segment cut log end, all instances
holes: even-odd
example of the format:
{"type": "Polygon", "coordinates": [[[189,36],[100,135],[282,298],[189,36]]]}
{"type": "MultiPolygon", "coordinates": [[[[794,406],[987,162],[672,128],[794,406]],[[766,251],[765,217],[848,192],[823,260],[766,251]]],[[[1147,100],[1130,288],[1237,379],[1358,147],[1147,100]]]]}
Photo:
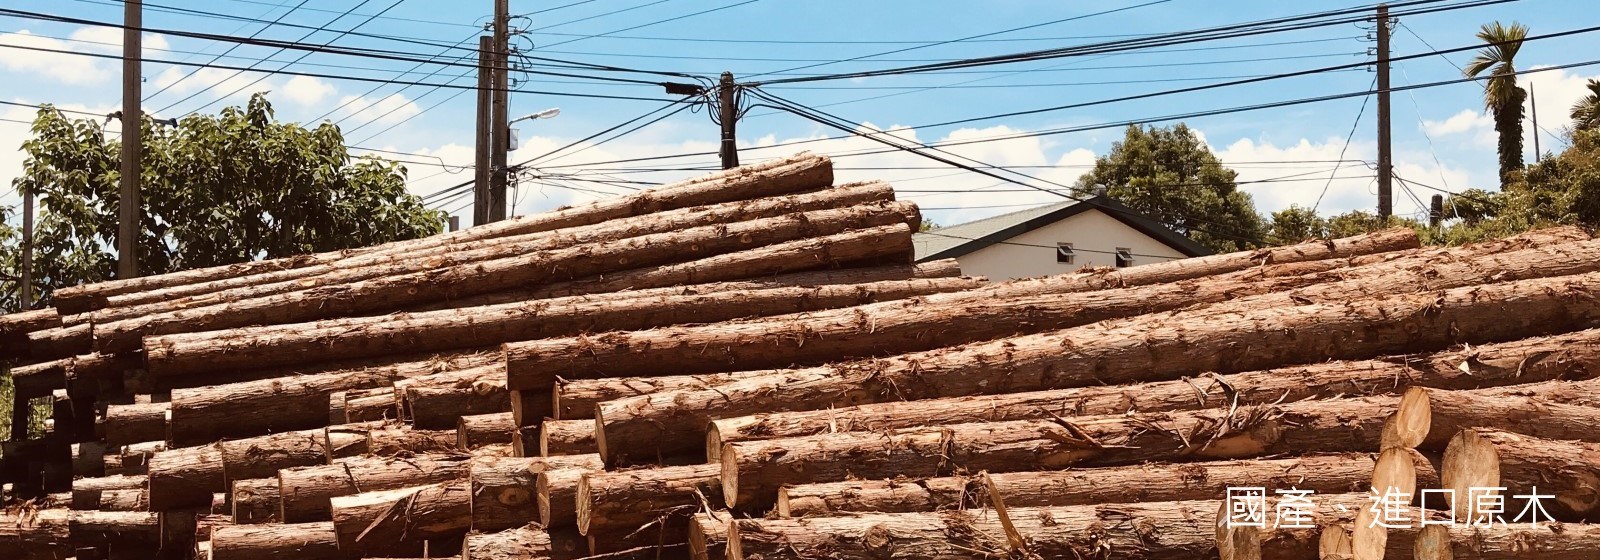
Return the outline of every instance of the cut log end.
{"type": "Polygon", "coordinates": [[[605,430],[604,417],[600,407],[596,406],[594,410],[595,433],[594,438],[598,453],[607,466],[613,465],[613,456],[608,451],[605,430]]]}
{"type": "MultiPolygon", "coordinates": [[[[706,457],[707,462],[717,462],[721,460],[722,446],[722,439],[719,428],[716,422],[711,422],[706,435],[706,457]]],[[[596,436],[597,442],[601,435],[597,432],[596,436]]],[[[597,407],[596,415],[600,414],[597,407]]]]}
{"type": "Polygon", "coordinates": [[[721,560],[725,557],[723,552],[726,541],[728,520],[732,517],[728,512],[713,512],[697,513],[691,520],[688,532],[688,546],[692,560],[721,560]]]}
{"type": "Polygon", "coordinates": [[[1415,560],[1453,560],[1453,551],[1451,547],[1450,532],[1444,525],[1428,525],[1419,531],[1414,544],[1413,552],[1415,560]]]}
{"type": "MultiPolygon", "coordinates": [[[[721,474],[720,478],[723,489],[723,496],[727,507],[734,508],[739,502],[739,459],[737,450],[734,446],[728,445],[720,452],[721,474]]],[[[730,531],[730,557],[732,557],[732,543],[734,539],[730,531]]]]}
{"type": "MultiPolygon", "coordinates": [[[[576,497],[576,514],[577,524],[580,534],[589,535],[592,508],[589,478],[585,476],[578,481],[576,497]]],[[[541,487],[538,492],[540,496],[548,496],[545,488],[541,487]]],[[[540,477],[540,482],[546,482],[546,477],[540,477]]],[[[548,513],[542,512],[542,517],[548,513]]]]}
{"type": "Polygon", "coordinates": [[[1321,532],[1318,545],[1318,559],[1323,560],[1353,560],[1354,556],[1353,543],[1350,527],[1344,524],[1336,524],[1325,527],[1321,532]]]}
{"type": "Polygon", "coordinates": [[[1376,462],[1371,487],[1380,492],[1397,492],[1409,495],[1417,495],[1418,478],[1413,451],[1405,448],[1391,448],[1383,451],[1376,462]]]}
{"type": "Polygon", "coordinates": [[[1466,498],[1471,488],[1490,488],[1500,486],[1500,456],[1495,446],[1481,437],[1476,430],[1466,429],[1453,436],[1444,453],[1442,464],[1441,481],[1444,488],[1451,490],[1456,498],[1452,506],[1456,520],[1467,519],[1471,513],[1471,501],[1466,498]]]}
{"type": "Polygon", "coordinates": [[[1387,528],[1377,523],[1375,517],[1378,513],[1374,512],[1373,508],[1364,508],[1357,511],[1350,537],[1351,541],[1352,559],[1357,560],[1383,560],[1388,540],[1388,533],[1387,528]]]}
{"type": "Polygon", "coordinates": [[[548,522],[552,519],[552,514],[551,491],[549,478],[546,473],[540,473],[536,478],[535,485],[536,500],[538,511],[539,519],[548,526],[548,522]]]}
{"type": "Polygon", "coordinates": [[[1395,413],[1386,421],[1380,441],[1381,449],[1398,448],[1415,448],[1423,443],[1429,433],[1431,425],[1431,409],[1427,390],[1420,387],[1412,387],[1407,390],[1402,397],[1395,413]]]}
{"type": "Polygon", "coordinates": [[[736,520],[729,522],[727,528],[727,541],[725,547],[725,552],[727,560],[744,560],[745,556],[742,549],[740,541],[740,523],[736,520]]]}

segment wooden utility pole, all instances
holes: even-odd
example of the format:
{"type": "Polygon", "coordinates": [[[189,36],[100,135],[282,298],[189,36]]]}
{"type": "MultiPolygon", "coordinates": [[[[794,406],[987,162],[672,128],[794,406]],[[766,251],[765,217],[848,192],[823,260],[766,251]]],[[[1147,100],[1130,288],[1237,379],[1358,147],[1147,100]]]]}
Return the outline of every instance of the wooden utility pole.
{"type": "Polygon", "coordinates": [[[1441,224],[1443,217],[1443,196],[1440,194],[1436,194],[1431,197],[1429,215],[1429,224],[1431,228],[1437,228],[1441,224]]]}
{"type": "Polygon", "coordinates": [[[721,77],[718,94],[720,112],[721,138],[720,151],[723,169],[737,167],[739,163],[736,142],[736,131],[737,109],[734,78],[731,72],[723,72],[721,77]]]}
{"type": "Polygon", "coordinates": [[[1531,107],[1531,116],[1534,129],[1533,136],[1535,151],[1535,162],[1537,163],[1542,156],[1542,152],[1540,148],[1539,134],[1540,130],[1538,124],[1536,98],[1534,92],[1533,83],[1528,83],[1528,95],[1531,107]]]}
{"type": "Polygon", "coordinates": [[[31,309],[33,301],[33,269],[32,265],[34,217],[34,195],[30,190],[23,193],[22,235],[21,244],[21,276],[19,290],[19,311],[25,311],[31,309]]]}
{"type": "Polygon", "coordinates": [[[142,94],[141,59],[142,0],[126,0],[123,47],[123,91],[119,194],[119,226],[117,242],[118,256],[118,278],[130,278],[138,276],[137,254],[137,239],[140,229],[140,183],[142,144],[141,132],[142,118],[141,100],[142,94]]]}
{"type": "Polygon", "coordinates": [[[475,174],[474,185],[473,224],[478,225],[489,223],[492,153],[494,145],[491,129],[493,89],[493,52],[494,42],[492,37],[487,35],[479,37],[479,51],[477,104],[475,174]]]}
{"type": "Polygon", "coordinates": [[[1386,3],[1377,6],[1377,23],[1376,30],[1377,48],[1377,90],[1378,162],[1377,176],[1378,190],[1378,217],[1384,224],[1393,213],[1392,190],[1391,116],[1390,105],[1390,76],[1389,72],[1390,58],[1389,13],[1386,3]]]}
{"type": "Polygon", "coordinates": [[[493,170],[488,199],[488,222],[500,221],[506,218],[506,200],[508,177],[507,156],[509,144],[508,105],[509,73],[509,37],[508,32],[509,0],[495,0],[494,38],[493,43],[494,80],[492,109],[493,144],[491,166],[493,170]]]}

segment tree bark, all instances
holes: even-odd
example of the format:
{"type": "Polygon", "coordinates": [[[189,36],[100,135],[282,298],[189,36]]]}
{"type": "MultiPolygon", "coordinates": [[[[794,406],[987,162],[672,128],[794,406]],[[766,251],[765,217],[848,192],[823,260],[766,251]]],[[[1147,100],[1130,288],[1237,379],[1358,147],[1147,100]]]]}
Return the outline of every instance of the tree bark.
{"type": "Polygon", "coordinates": [[[729,291],[766,289],[780,287],[857,284],[924,278],[947,278],[961,276],[959,263],[951,258],[912,264],[868,264],[852,259],[847,262],[851,267],[758,275],[736,280],[663,283],[659,287],[641,288],[636,286],[641,279],[651,276],[648,270],[540,287],[505,291],[417,307],[411,311],[433,311],[456,308],[520,303],[532,300],[585,296],[594,299],[628,299],[639,297],[704,294],[729,291]]]}
{"type": "Polygon", "coordinates": [[[508,236],[468,245],[457,244],[429,250],[370,254],[325,265],[231,279],[203,285],[177,287],[110,298],[107,308],[91,314],[91,322],[103,323],[176,310],[372,279],[495,260],[574,246],[670,232],[701,226],[775,217],[786,214],[839,208],[894,200],[892,188],[882,183],[847,185],[804,194],[741,201],[674,210],[634,218],[563,229],[508,236]]]}
{"type": "Polygon", "coordinates": [[[1497,526],[1491,529],[1464,526],[1450,527],[1437,525],[1426,528],[1418,538],[1430,537],[1431,546],[1419,543],[1415,549],[1415,560],[1521,560],[1535,558],[1542,560],[1581,560],[1593,558],[1595,550],[1600,550],[1600,527],[1592,524],[1544,524],[1531,528],[1521,523],[1509,526],[1497,526]]]}
{"type": "Polygon", "coordinates": [[[717,504],[721,498],[720,468],[713,464],[696,465],[591,473],[580,480],[576,495],[576,521],[580,532],[586,535],[628,535],[639,532],[646,541],[655,542],[659,532],[664,531],[669,543],[684,542],[690,516],[701,508],[702,500],[717,504]]]}
{"type": "Polygon", "coordinates": [[[472,513],[473,529],[481,531],[493,531],[521,526],[538,520],[538,478],[540,474],[556,470],[570,470],[583,472],[600,471],[604,465],[594,453],[589,455],[546,458],[507,458],[496,461],[482,461],[474,463],[471,469],[472,513]]]}
{"type": "Polygon", "coordinates": [[[832,183],[831,162],[826,158],[804,153],[791,157],[716,173],[621,197],[615,197],[572,208],[520,217],[420,239],[393,242],[365,248],[207,268],[142,278],[118,280],[59,290],[54,295],[56,303],[76,313],[103,306],[106,298],[116,295],[264,273],[274,270],[312,266],[363,254],[414,253],[438,246],[448,250],[466,243],[508,236],[582,226],[669,210],[800,192],[826,187],[832,183]]]}
{"type": "MultiPolygon", "coordinates": [[[[967,477],[956,476],[921,479],[877,479],[792,485],[779,488],[775,512],[781,517],[826,516],[849,512],[906,513],[958,509],[977,503],[977,496],[968,494],[983,490],[967,477]]],[[[1049,473],[1034,473],[1042,476],[1049,473]]]]}
{"type": "Polygon", "coordinates": [[[120,455],[119,467],[122,475],[147,475],[149,461],[156,453],[167,450],[166,441],[153,441],[123,446],[120,455]]]}
{"type": "Polygon", "coordinates": [[[454,430],[424,430],[402,425],[393,425],[369,430],[367,439],[368,452],[373,455],[386,457],[404,454],[429,453],[452,453],[462,451],[456,444],[456,435],[454,430]]]}
{"type": "Polygon", "coordinates": [[[210,532],[211,560],[276,560],[288,558],[299,560],[348,560],[360,557],[356,553],[340,550],[333,522],[316,522],[314,523],[242,525],[216,527],[210,532]]]}
{"type": "Polygon", "coordinates": [[[462,554],[462,560],[545,560],[552,557],[552,544],[550,535],[541,527],[535,524],[497,532],[483,533],[475,532],[465,537],[462,554]]]}
{"type": "Polygon", "coordinates": [[[1482,428],[1461,430],[1451,439],[1442,468],[1445,489],[1457,489],[1457,519],[1470,519],[1469,501],[1469,488],[1505,488],[1497,494],[1503,495],[1508,516],[1522,511],[1529,501],[1525,498],[1514,500],[1515,496],[1537,494],[1554,496],[1539,500],[1547,515],[1541,515],[1542,520],[1581,521],[1592,516],[1600,506],[1600,444],[1533,437],[1512,432],[1482,428]]]}
{"type": "Polygon", "coordinates": [[[511,412],[510,396],[505,387],[502,364],[464,370],[446,372],[396,381],[393,389],[402,400],[406,416],[415,427],[427,429],[455,428],[460,417],[465,416],[511,412]]]}
{"type": "Polygon", "coordinates": [[[504,443],[513,443],[513,435],[517,429],[510,412],[463,416],[459,418],[457,429],[457,445],[464,449],[471,449],[491,444],[504,443]]]}
{"type": "Polygon", "coordinates": [[[364,389],[356,389],[344,392],[344,401],[341,408],[344,412],[344,423],[392,420],[397,419],[394,390],[393,386],[364,389]]]}
{"type": "MultiPolygon", "coordinates": [[[[0,315],[0,336],[4,336],[20,334],[62,326],[62,319],[56,308],[51,307],[41,309],[16,312],[0,315]]],[[[54,300],[53,303],[59,304],[60,300],[54,300]]],[[[12,339],[3,339],[9,342],[12,339]]]]}
{"type": "Polygon", "coordinates": [[[339,370],[199,388],[173,390],[171,407],[170,436],[175,445],[192,445],[227,437],[245,437],[283,431],[315,428],[327,425],[326,412],[318,407],[305,405],[309,402],[326,402],[332,392],[387,386],[398,380],[435,373],[477,367],[496,368],[500,360],[497,353],[477,353],[346,370],[339,370]]]}
{"type": "MultiPolygon", "coordinates": [[[[117,475],[103,477],[81,478],[74,481],[71,496],[72,509],[84,509],[88,510],[111,509],[103,506],[113,503],[124,504],[131,497],[121,492],[130,491],[141,491],[147,485],[147,477],[138,475],[133,476],[117,475]]],[[[147,507],[136,510],[124,510],[129,511],[148,510],[147,507]]],[[[132,499],[142,499],[136,496],[132,499]]]]}
{"type": "Polygon", "coordinates": [[[166,439],[167,414],[170,407],[169,402],[120,405],[108,405],[105,417],[105,441],[107,445],[120,446],[141,442],[166,439]]]}
{"type": "Polygon", "coordinates": [[[259,524],[280,522],[279,480],[275,477],[266,478],[235,480],[232,485],[231,496],[231,510],[232,522],[236,524],[259,524]]]}
{"type": "Polygon", "coordinates": [[[1443,256],[1418,257],[1320,274],[1261,280],[1197,280],[1098,292],[1070,294],[1049,293],[1056,288],[1074,288],[1073,276],[1052,277],[1043,282],[1004,284],[986,289],[756,321],[706,325],[690,325],[606,335],[600,343],[584,336],[510,343],[506,345],[508,387],[517,390],[535,388],[544,377],[583,378],[588,377],[708,373],[818,364],[849,358],[890,355],[1073,327],[1097,322],[1231,301],[1233,309],[1295,305],[1299,301],[1341,301],[1390,293],[1396,285],[1418,290],[1444,289],[1487,283],[1600,271],[1600,241],[1585,241],[1476,257],[1474,247],[1459,248],[1443,256]],[[660,364],[672,364],[665,372],[660,364]]]}
{"type": "MultiPolygon", "coordinates": [[[[1125,385],[1101,386],[915,401],[894,401],[823,410],[782,412],[713,420],[706,438],[708,457],[718,457],[723,443],[821,434],[840,431],[876,431],[942,424],[1002,421],[1078,415],[1107,415],[1130,411],[1156,412],[1225,406],[1236,396],[1240,403],[1285,402],[1316,398],[1400,393],[1407,385],[1449,389],[1475,389],[1510,385],[1488,393],[1533,393],[1561,403],[1565,400],[1538,390],[1523,390],[1528,382],[1564,379],[1588,379],[1600,375],[1600,329],[1546,336],[1438,352],[1373,360],[1341,361],[1252,372],[1125,385]]],[[[1600,381],[1552,381],[1548,388],[1563,396],[1600,393],[1600,381]]],[[[558,390],[558,400],[568,387],[606,386],[598,382],[571,382],[558,390]]],[[[605,401],[623,397],[615,391],[607,391],[605,401]]]]}
{"type": "Polygon", "coordinates": [[[89,353],[93,350],[93,328],[89,323],[33,331],[27,334],[27,355],[34,360],[56,360],[89,353]]]}
{"type": "Polygon", "coordinates": [[[694,322],[709,322],[841,307],[975,288],[983,281],[970,278],[934,278],[884,281],[864,284],[782,287],[703,293],[662,295],[623,299],[582,296],[376,317],[260,327],[150,338],[145,343],[148,366],[159,375],[187,375],[218,367],[258,367],[299,362],[359,358],[404,352],[449,350],[605,330],[632,330],[694,322]]]}
{"type": "MultiPolygon", "coordinates": [[[[576,500],[580,482],[586,475],[603,471],[603,463],[585,466],[548,469],[538,474],[536,482],[536,496],[540,523],[548,527],[575,526],[577,505],[576,500]]],[[[592,457],[598,459],[597,455],[573,457],[592,457]]]]}
{"type": "Polygon", "coordinates": [[[1427,293],[1336,299],[1260,307],[1212,306],[1221,307],[1154,315],[889,358],[798,370],[734,382],[708,390],[677,390],[611,401],[598,408],[597,442],[608,463],[627,462],[626,454],[647,457],[699,441],[709,420],[782,410],[811,410],[893,400],[912,400],[1172,379],[1208,371],[1227,373],[1333,359],[1360,359],[1388,353],[1430,351],[1460,342],[1483,343],[1587,328],[1600,319],[1600,301],[1587,295],[1600,287],[1600,274],[1507,282],[1427,293]]]}
{"type": "Polygon", "coordinates": [[[141,336],[266,324],[299,322],[349,315],[378,313],[471,295],[649,267],[662,266],[800,240],[813,239],[859,229],[919,222],[916,208],[913,204],[896,202],[792,214],[778,217],[699,227],[620,240],[581,244],[555,250],[375,278],[344,284],[330,285],[102,323],[95,327],[95,348],[105,353],[139,349],[141,336]]]}
{"type": "Polygon", "coordinates": [[[539,434],[539,447],[541,456],[583,455],[597,453],[597,449],[594,439],[595,426],[593,420],[567,420],[561,421],[548,419],[542,422],[539,434]]]}
{"type": "Polygon", "coordinates": [[[322,430],[305,430],[216,443],[211,445],[175,449],[158,453],[150,459],[149,482],[151,506],[157,511],[202,506],[211,502],[211,493],[228,492],[230,480],[275,477],[279,469],[320,464],[328,462],[327,440],[322,430]]]}
{"type": "MultiPolygon", "coordinates": [[[[799,559],[820,558],[890,560],[934,558],[947,559],[987,559],[1013,556],[1006,528],[994,512],[985,510],[920,513],[861,514],[848,517],[823,517],[796,519],[735,519],[729,525],[727,549],[729,559],[799,559]]],[[[1214,539],[1214,501],[1196,502],[1166,502],[1046,508],[1019,508],[1009,511],[1010,527],[1026,539],[1026,554],[1016,553],[1017,557],[1068,558],[1090,557],[1174,560],[1212,560],[1218,555],[1214,539]]]]}
{"type": "Polygon", "coordinates": [[[553,419],[562,420],[593,419],[596,405],[602,402],[672,390],[687,389],[705,389],[738,380],[777,373],[782,370],[759,370],[755,371],[696,375],[681,375],[658,377],[610,377],[594,379],[558,380],[554,388],[552,399],[553,419]]]}
{"type": "Polygon", "coordinates": [[[323,429],[325,444],[325,448],[328,452],[328,462],[331,463],[337,459],[359,456],[364,455],[368,452],[367,439],[367,434],[373,427],[383,425],[380,421],[357,424],[349,424],[330,426],[323,429]]]}
{"type": "Polygon", "coordinates": [[[1507,386],[1492,390],[1483,390],[1475,392],[1485,396],[1502,397],[1535,396],[1551,402],[1588,407],[1600,407],[1600,379],[1588,378],[1574,376],[1563,379],[1507,386]]]}
{"type": "Polygon", "coordinates": [[[10,370],[14,394],[17,398],[28,399],[49,396],[55,390],[67,388],[67,370],[73,358],[67,357],[31,364],[14,366],[10,370]]]}
{"type": "Polygon", "coordinates": [[[1420,426],[1415,430],[1427,434],[1417,448],[1436,452],[1444,450],[1453,436],[1464,429],[1478,427],[1501,429],[1543,438],[1600,442],[1600,433],[1593,428],[1600,424],[1600,408],[1564,404],[1537,397],[1515,396],[1495,396],[1474,391],[1431,390],[1426,390],[1427,418],[1407,418],[1402,412],[1395,420],[1396,424],[1420,426]]]}
{"type": "Polygon", "coordinates": [[[347,458],[332,464],[281,469],[276,476],[281,506],[279,517],[286,522],[299,523],[330,519],[328,505],[331,498],[356,494],[363,491],[386,490],[465,479],[474,461],[483,460],[462,454],[420,454],[412,457],[378,457],[370,456],[347,458]]]}
{"type": "Polygon", "coordinates": [[[1377,451],[1384,418],[1399,400],[1392,397],[1370,397],[1208,410],[967,424],[900,430],[884,434],[857,432],[727,444],[721,454],[723,494],[729,506],[761,507],[775,503],[777,489],[784,484],[842,481],[854,477],[869,478],[946,476],[957,471],[991,473],[1134,464],[1148,461],[1237,459],[1277,453],[1377,451]]]}
{"type": "Polygon", "coordinates": [[[690,517],[688,540],[690,553],[692,560],[726,560],[727,526],[733,518],[731,512],[722,511],[700,512],[690,517]]]}
{"type": "Polygon", "coordinates": [[[353,552],[365,556],[420,556],[426,551],[441,551],[449,555],[459,547],[472,522],[471,502],[468,485],[464,480],[392,490],[373,491],[332,498],[330,507],[340,550],[353,552]]]}

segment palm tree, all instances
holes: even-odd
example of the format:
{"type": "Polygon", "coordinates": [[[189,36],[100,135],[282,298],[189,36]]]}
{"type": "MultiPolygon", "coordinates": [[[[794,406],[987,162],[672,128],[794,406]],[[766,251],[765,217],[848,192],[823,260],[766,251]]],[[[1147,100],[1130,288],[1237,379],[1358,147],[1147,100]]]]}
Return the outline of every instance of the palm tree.
{"type": "Polygon", "coordinates": [[[1522,130],[1523,108],[1526,92],[1516,84],[1514,60],[1528,33],[1528,26],[1513,22],[1509,27],[1496,22],[1482,26],[1476,37],[1488,44],[1463,68],[1466,77],[1475,77],[1487,73],[1490,77],[1486,83],[1484,96],[1486,108],[1492,112],[1499,137],[1498,150],[1502,187],[1506,183],[1511,172],[1522,168],[1522,130]]]}
{"type": "Polygon", "coordinates": [[[1589,79],[1586,86],[1590,93],[1572,106],[1571,114],[1574,130],[1589,130],[1600,128],[1600,80],[1589,79]]]}

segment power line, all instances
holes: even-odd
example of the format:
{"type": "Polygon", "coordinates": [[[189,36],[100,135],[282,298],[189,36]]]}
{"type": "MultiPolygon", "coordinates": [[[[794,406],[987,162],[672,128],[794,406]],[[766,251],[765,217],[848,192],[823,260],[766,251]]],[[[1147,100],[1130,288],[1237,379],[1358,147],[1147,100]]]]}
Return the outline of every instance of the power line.
{"type": "Polygon", "coordinates": [[[547,48],[611,34],[624,32],[696,16],[727,9],[747,5],[761,0],[744,0],[744,1],[728,5],[655,21],[599,34],[578,37],[544,46],[547,48]]]}
{"type": "MultiPolygon", "coordinates": [[[[1338,159],[1343,160],[1355,133],[1364,114],[1366,108],[1372,96],[1369,95],[1364,97],[1350,131],[1345,142],[1342,146],[1338,159]]],[[[1313,205],[1311,209],[1313,214],[1320,205],[1320,202],[1326,194],[1335,178],[1340,166],[1336,166],[1331,173],[1313,205]]],[[[1376,78],[1375,77],[1369,89],[1376,87],[1376,78]]]]}
{"type": "MultiPolygon", "coordinates": [[[[299,4],[279,16],[274,20],[250,35],[249,38],[254,38],[280,22],[286,17],[305,5],[310,0],[302,0],[299,4]]],[[[198,73],[201,68],[197,68],[182,76],[178,79],[162,87],[157,91],[145,97],[141,102],[148,102],[155,97],[198,73]]],[[[213,57],[208,63],[215,63],[241,46],[241,44],[233,43],[224,52],[213,57]]]]}

